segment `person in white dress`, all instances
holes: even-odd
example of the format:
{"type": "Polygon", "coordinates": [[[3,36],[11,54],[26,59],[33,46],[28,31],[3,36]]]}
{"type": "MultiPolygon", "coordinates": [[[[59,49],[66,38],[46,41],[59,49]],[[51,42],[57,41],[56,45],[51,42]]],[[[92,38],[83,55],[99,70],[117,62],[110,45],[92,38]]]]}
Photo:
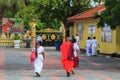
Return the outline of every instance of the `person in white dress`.
{"type": "Polygon", "coordinates": [[[80,54],[80,50],[78,45],[76,39],[73,39],[73,44],[74,56],[75,60],[74,58],[74,68],[77,68],[79,65],[80,54]]]}
{"type": "Polygon", "coordinates": [[[87,56],[91,56],[93,54],[90,52],[90,48],[92,47],[92,41],[90,37],[88,37],[88,39],[86,41],[86,54],[87,56]]]}
{"type": "Polygon", "coordinates": [[[79,47],[80,50],[80,37],[77,33],[75,38],[77,43],[79,47]]]}
{"type": "Polygon", "coordinates": [[[74,39],[73,42],[73,47],[74,53],[74,57],[79,57],[80,52],[79,47],[76,41],[76,39],[74,39]]]}
{"type": "Polygon", "coordinates": [[[93,37],[92,42],[92,56],[96,56],[97,54],[97,50],[98,42],[96,38],[97,37],[93,37]]]}
{"type": "Polygon", "coordinates": [[[41,46],[41,42],[38,42],[37,45],[37,56],[34,62],[34,67],[36,75],[36,77],[40,77],[43,67],[44,58],[45,58],[44,48],[45,47],[41,46]]]}

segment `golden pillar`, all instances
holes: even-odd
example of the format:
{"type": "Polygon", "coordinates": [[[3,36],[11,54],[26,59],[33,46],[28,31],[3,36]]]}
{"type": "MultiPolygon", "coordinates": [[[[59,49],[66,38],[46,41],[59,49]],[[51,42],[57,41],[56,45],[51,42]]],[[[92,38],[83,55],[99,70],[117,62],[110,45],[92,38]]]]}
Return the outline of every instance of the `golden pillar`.
{"type": "Polygon", "coordinates": [[[36,24],[37,26],[36,21],[37,20],[33,19],[32,20],[31,19],[29,23],[31,27],[31,36],[32,40],[32,44],[35,48],[36,40],[36,24]]]}
{"type": "Polygon", "coordinates": [[[63,42],[64,42],[66,38],[66,32],[65,27],[63,23],[64,22],[60,22],[62,27],[62,32],[63,36],[62,34],[63,42]]]}
{"type": "Polygon", "coordinates": [[[65,34],[66,36],[65,32],[66,34],[65,29],[65,28],[64,26],[62,30],[63,38],[63,42],[64,42],[66,38],[65,34]]]}

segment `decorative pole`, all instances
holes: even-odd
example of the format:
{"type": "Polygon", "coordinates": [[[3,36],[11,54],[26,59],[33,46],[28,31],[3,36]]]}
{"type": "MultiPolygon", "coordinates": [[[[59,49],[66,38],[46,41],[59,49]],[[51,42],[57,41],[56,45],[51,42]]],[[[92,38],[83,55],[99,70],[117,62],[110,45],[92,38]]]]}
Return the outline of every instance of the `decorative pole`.
{"type": "Polygon", "coordinates": [[[29,23],[31,27],[31,31],[32,43],[35,48],[36,42],[36,26],[37,24],[35,19],[32,19],[32,21],[31,19],[29,23]]]}
{"type": "Polygon", "coordinates": [[[62,32],[63,36],[62,34],[63,41],[64,43],[66,36],[66,32],[65,27],[63,23],[64,22],[60,22],[62,27],[62,32]]]}
{"type": "Polygon", "coordinates": [[[65,34],[66,36],[65,32],[66,34],[65,29],[65,27],[63,27],[63,42],[64,42],[66,38],[65,34]]]}

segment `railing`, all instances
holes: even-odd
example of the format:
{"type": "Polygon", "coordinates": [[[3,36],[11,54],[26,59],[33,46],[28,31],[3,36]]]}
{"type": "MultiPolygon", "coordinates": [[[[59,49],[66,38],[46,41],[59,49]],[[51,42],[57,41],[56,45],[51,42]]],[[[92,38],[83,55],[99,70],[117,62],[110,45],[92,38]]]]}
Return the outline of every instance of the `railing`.
{"type": "Polygon", "coordinates": [[[43,40],[43,41],[42,45],[45,46],[55,46],[56,43],[62,41],[62,32],[59,31],[54,29],[46,28],[48,29],[44,29],[42,30],[36,31],[36,34],[41,36],[43,40]]]}

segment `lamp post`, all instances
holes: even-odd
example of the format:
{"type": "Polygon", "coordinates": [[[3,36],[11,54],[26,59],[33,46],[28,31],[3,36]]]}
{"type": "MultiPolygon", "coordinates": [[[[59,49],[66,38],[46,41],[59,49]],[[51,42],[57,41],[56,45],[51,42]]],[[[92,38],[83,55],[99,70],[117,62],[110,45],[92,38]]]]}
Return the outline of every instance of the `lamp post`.
{"type": "Polygon", "coordinates": [[[37,24],[35,19],[31,19],[29,23],[31,27],[31,31],[32,43],[34,47],[36,43],[36,26],[37,24]]]}

